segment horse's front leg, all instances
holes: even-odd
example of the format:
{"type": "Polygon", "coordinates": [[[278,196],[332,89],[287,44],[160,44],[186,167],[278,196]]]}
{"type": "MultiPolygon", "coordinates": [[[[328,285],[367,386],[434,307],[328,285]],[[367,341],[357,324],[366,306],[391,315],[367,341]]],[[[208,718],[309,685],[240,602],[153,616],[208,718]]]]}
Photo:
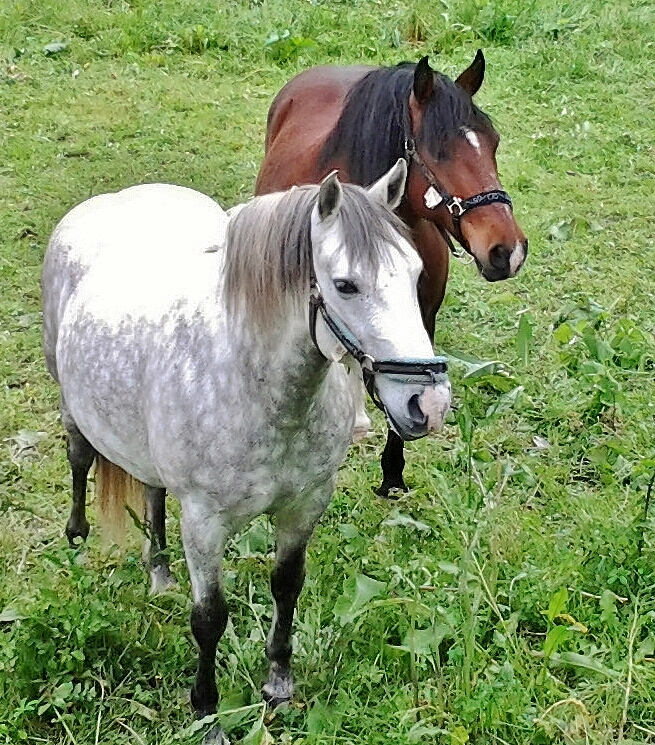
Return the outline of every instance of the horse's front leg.
{"type": "Polygon", "coordinates": [[[294,546],[280,544],[279,539],[276,551],[276,560],[270,582],[274,603],[273,622],[267,639],[266,652],[270,664],[268,681],[263,685],[262,693],[266,701],[273,707],[290,700],[294,692],[294,686],[290,663],[292,652],[291,636],[293,617],[297,601],[303,586],[305,575],[306,541],[294,546]]]}
{"type": "Polygon", "coordinates": [[[146,522],[148,526],[148,537],[145,542],[143,553],[143,560],[149,569],[151,581],[151,593],[155,594],[164,591],[175,585],[175,581],[170,571],[165,528],[165,502],[166,492],[164,488],[154,487],[145,485],[146,505],[146,522]]]}
{"type": "MultiPolygon", "coordinates": [[[[419,278],[417,290],[424,325],[430,340],[434,339],[436,314],[443,300],[448,276],[449,258],[449,248],[447,242],[434,224],[411,215],[402,215],[406,222],[412,227],[415,244],[424,264],[424,269],[419,278]]],[[[405,464],[403,439],[390,429],[381,460],[383,475],[382,485],[374,491],[380,496],[387,498],[395,493],[407,491],[403,476],[405,464]]]]}
{"type": "Polygon", "coordinates": [[[408,491],[403,478],[403,472],[405,464],[404,451],[404,446],[402,438],[389,428],[387,440],[381,459],[383,478],[381,486],[375,490],[377,495],[382,497],[387,498],[398,492],[408,491]]]}
{"type": "MultiPolygon", "coordinates": [[[[222,585],[222,561],[227,532],[212,513],[202,505],[187,499],[182,501],[182,534],[185,553],[193,591],[193,605],[191,615],[191,629],[199,650],[198,663],[195,680],[191,692],[191,702],[198,719],[216,713],[219,698],[215,677],[215,662],[217,647],[226,627],[228,619],[228,610],[222,585]]],[[[210,729],[204,740],[204,745],[229,745],[229,741],[218,723],[210,729]]]]}

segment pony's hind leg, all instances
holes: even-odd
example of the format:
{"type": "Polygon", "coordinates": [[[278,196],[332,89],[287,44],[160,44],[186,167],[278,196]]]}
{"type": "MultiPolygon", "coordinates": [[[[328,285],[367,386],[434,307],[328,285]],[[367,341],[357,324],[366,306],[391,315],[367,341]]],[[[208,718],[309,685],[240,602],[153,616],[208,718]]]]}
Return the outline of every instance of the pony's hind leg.
{"type": "Polygon", "coordinates": [[[292,698],[294,691],[294,685],[290,662],[292,653],[291,633],[295,607],[304,583],[305,571],[306,543],[291,548],[278,546],[276,550],[276,562],[271,577],[271,589],[274,601],[273,622],[267,639],[266,652],[270,664],[268,681],[262,686],[262,694],[271,707],[276,707],[292,698]]]}
{"type": "Polygon", "coordinates": [[[376,495],[387,498],[391,496],[395,492],[407,490],[403,477],[403,472],[405,463],[402,438],[393,431],[389,430],[386,444],[381,459],[381,463],[383,474],[383,480],[381,485],[376,491],[376,495]]]}
{"type": "Polygon", "coordinates": [[[175,585],[175,581],[170,571],[165,528],[165,505],[166,489],[145,485],[146,507],[146,521],[148,525],[148,537],[144,546],[143,559],[149,568],[151,581],[151,593],[156,594],[164,591],[175,585]]]}
{"type": "Polygon", "coordinates": [[[67,455],[72,474],[72,503],[70,515],[66,525],[65,531],[70,547],[76,547],[79,538],[86,542],[90,527],[86,515],[86,495],[88,474],[96,456],[97,452],[81,433],[71,417],[63,401],[61,407],[62,421],[67,432],[67,455]]]}

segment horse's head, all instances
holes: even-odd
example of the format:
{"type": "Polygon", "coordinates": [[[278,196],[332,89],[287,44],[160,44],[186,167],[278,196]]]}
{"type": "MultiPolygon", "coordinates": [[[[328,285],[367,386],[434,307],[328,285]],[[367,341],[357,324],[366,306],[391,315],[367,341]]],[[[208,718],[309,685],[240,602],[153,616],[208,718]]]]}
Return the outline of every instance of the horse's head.
{"type": "Polygon", "coordinates": [[[488,117],[473,104],[472,97],[482,84],[485,65],[483,53],[479,50],[473,62],[454,82],[430,68],[427,56],[416,65],[409,103],[410,131],[405,143],[410,169],[407,188],[407,203],[415,214],[432,222],[455,238],[473,257],[483,277],[491,281],[512,277],[520,270],[527,253],[527,239],[513,216],[511,201],[499,182],[495,154],[500,139],[488,117]]]}
{"type": "Polygon", "coordinates": [[[353,185],[341,185],[333,172],[321,185],[312,215],[313,289],[311,330],[316,344],[326,358],[339,359],[348,352],[360,362],[369,393],[385,412],[391,424],[403,439],[415,439],[442,425],[450,404],[450,385],[445,374],[445,360],[434,357],[431,344],[423,325],[417,297],[417,281],[422,268],[421,260],[407,238],[405,228],[392,212],[402,199],[406,177],[406,163],[400,159],[389,172],[367,190],[353,185]]]}

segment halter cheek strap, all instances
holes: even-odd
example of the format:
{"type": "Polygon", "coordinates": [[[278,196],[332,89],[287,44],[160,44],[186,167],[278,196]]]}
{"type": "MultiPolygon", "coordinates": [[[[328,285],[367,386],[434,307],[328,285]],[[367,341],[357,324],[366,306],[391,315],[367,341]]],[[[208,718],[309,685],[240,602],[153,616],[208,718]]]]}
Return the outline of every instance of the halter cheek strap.
{"type": "Polygon", "coordinates": [[[361,366],[365,385],[368,392],[376,406],[383,411],[393,425],[392,420],[384,405],[377,394],[375,379],[375,374],[389,374],[428,384],[437,382],[447,371],[447,363],[445,357],[376,360],[363,350],[358,340],[338,317],[328,313],[322,294],[316,280],[312,278],[309,305],[309,329],[311,338],[317,350],[324,356],[317,342],[316,333],[316,322],[319,314],[332,333],[348,352],[361,366]]]}
{"type": "MultiPolygon", "coordinates": [[[[417,150],[414,138],[410,136],[405,139],[405,157],[409,168],[413,160],[418,167],[422,175],[429,185],[423,197],[427,209],[435,209],[443,205],[450,214],[454,229],[453,234],[457,241],[470,253],[470,247],[461,230],[461,218],[467,212],[476,208],[498,203],[505,204],[513,209],[512,201],[508,193],[503,190],[491,190],[466,198],[462,198],[452,195],[443,187],[434,174],[423,160],[417,150]]],[[[448,241],[450,247],[453,252],[452,242],[448,241]]]]}

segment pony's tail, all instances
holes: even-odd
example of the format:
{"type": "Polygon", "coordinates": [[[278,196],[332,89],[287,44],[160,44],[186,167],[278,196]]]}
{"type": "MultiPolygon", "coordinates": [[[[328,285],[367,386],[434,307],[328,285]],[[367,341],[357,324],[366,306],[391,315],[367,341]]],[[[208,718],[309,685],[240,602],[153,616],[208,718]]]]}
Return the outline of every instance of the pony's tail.
{"type": "Polygon", "coordinates": [[[145,495],[144,484],[98,453],[96,457],[95,482],[95,493],[98,506],[100,524],[105,534],[118,543],[124,543],[125,539],[128,513],[130,517],[130,522],[134,521],[142,530],[144,525],[145,505],[145,495]]]}

